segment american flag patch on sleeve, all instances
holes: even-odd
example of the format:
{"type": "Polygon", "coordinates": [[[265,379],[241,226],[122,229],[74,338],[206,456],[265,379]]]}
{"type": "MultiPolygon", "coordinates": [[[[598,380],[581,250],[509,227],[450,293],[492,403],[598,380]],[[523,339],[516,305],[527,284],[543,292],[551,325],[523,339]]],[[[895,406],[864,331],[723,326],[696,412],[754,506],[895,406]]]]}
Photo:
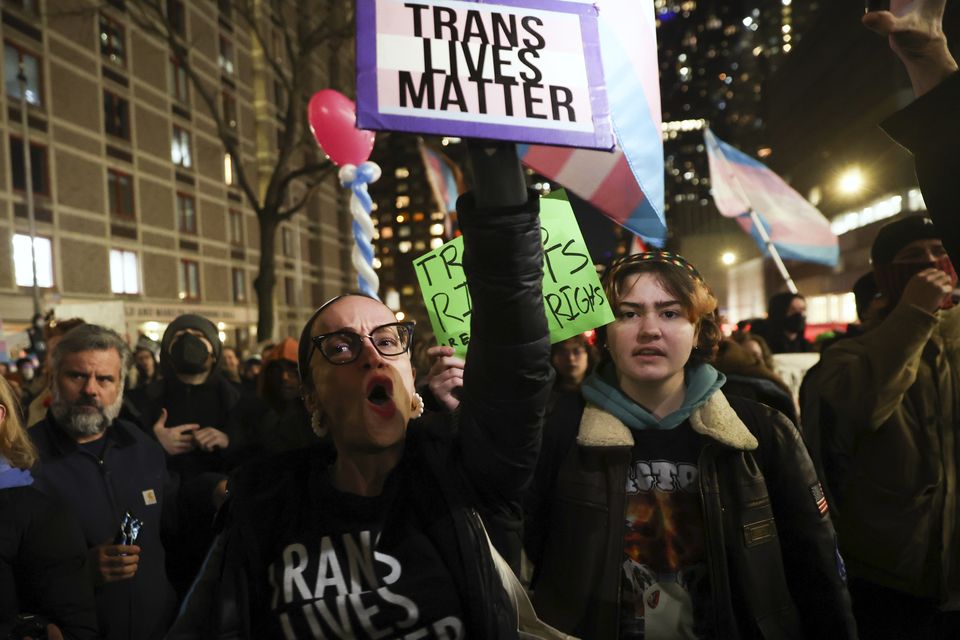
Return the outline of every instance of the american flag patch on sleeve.
{"type": "Polygon", "coordinates": [[[826,497],[823,490],[821,483],[817,482],[809,488],[815,502],[821,518],[825,517],[828,513],[829,509],[826,497]]]}

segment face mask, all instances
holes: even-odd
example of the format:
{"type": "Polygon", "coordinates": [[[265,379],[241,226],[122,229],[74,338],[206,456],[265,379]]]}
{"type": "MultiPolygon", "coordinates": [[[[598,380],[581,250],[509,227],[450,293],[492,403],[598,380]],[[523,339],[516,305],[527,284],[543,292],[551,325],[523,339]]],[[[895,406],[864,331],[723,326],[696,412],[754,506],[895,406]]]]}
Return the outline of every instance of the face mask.
{"type": "Polygon", "coordinates": [[[785,317],[783,321],[783,328],[788,332],[800,334],[804,332],[806,323],[806,317],[802,314],[793,314],[785,317]]]}
{"type": "MultiPolygon", "coordinates": [[[[874,266],[874,271],[879,290],[893,304],[897,303],[911,278],[918,273],[931,268],[936,268],[948,274],[951,278],[952,286],[957,287],[958,277],[950,260],[946,255],[933,262],[922,262],[894,263],[874,266]]],[[[954,306],[953,297],[947,295],[941,305],[940,309],[948,309],[954,306]]]]}
{"type": "Polygon", "coordinates": [[[199,338],[186,332],[180,336],[173,345],[170,352],[173,365],[178,373],[187,374],[199,374],[204,372],[210,355],[206,344],[199,338]]]}

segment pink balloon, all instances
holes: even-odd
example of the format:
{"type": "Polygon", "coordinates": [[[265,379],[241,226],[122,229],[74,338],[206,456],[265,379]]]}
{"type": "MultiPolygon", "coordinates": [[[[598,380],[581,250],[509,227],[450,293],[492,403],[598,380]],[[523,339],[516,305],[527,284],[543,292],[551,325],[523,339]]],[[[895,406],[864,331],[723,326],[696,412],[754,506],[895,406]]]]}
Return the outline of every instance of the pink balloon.
{"type": "Polygon", "coordinates": [[[313,94],[308,106],[308,117],[312,133],[325,154],[338,166],[349,164],[358,165],[368,160],[373,148],[375,136],[374,132],[356,128],[356,108],[354,102],[342,94],[332,89],[325,89],[313,94]]]}

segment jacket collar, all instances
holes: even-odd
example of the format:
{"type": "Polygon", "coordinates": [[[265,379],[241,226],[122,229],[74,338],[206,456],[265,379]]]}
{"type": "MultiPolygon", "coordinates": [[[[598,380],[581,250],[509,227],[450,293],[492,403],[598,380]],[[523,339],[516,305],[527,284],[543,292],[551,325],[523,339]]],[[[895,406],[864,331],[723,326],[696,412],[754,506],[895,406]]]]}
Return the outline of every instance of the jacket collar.
{"type": "MultiPolygon", "coordinates": [[[[731,448],[743,450],[755,450],[758,446],[758,442],[730,405],[721,391],[716,391],[704,405],[694,410],[690,417],[690,422],[693,430],[731,448]]],[[[630,429],[623,422],[594,404],[588,403],[582,415],[577,441],[578,445],[586,447],[632,447],[635,443],[630,429]]]]}

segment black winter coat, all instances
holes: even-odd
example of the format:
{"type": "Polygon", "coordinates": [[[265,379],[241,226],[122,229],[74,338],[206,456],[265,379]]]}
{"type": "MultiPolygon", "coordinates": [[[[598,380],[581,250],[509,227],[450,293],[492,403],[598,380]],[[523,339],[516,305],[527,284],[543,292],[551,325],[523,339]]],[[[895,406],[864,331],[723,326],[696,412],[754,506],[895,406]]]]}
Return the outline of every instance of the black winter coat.
{"type": "Polygon", "coordinates": [[[62,505],[30,486],[0,489],[0,638],[7,638],[18,613],[37,614],[57,625],[67,640],[85,640],[99,637],[92,585],[86,570],[86,547],[77,521],[62,505]]]}
{"type": "MultiPolygon", "coordinates": [[[[392,473],[401,473],[399,493],[417,516],[425,536],[430,539],[457,587],[467,636],[480,639],[517,638],[516,617],[493,564],[478,512],[482,511],[488,525],[518,528],[520,494],[533,473],[539,448],[541,424],[553,377],[541,286],[542,266],[537,196],[532,193],[526,205],[505,210],[475,211],[469,194],[458,202],[464,234],[463,262],[472,299],[472,331],[461,407],[456,414],[432,414],[410,423],[402,462],[392,473]]],[[[265,553],[290,513],[299,508],[323,509],[313,501],[306,478],[312,468],[329,464],[334,454],[321,448],[290,453],[256,468],[242,471],[234,481],[226,528],[220,536],[170,638],[259,638],[269,612],[269,591],[264,570],[265,553]]],[[[393,521],[390,513],[382,528],[387,532],[393,521]]]]}

